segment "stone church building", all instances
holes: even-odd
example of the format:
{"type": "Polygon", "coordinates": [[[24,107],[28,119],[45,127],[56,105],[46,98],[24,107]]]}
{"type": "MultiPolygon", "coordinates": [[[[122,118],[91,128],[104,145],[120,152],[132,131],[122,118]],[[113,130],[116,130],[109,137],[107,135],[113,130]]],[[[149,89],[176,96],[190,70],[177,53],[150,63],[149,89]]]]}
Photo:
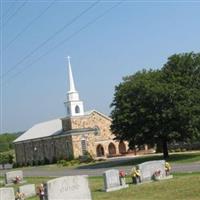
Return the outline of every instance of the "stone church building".
{"type": "Polygon", "coordinates": [[[63,118],[53,120],[40,123],[35,125],[20,136],[14,141],[16,160],[19,165],[31,164],[34,162],[54,162],[55,160],[77,158],[88,152],[95,158],[103,158],[112,156],[125,154],[128,150],[128,146],[127,142],[121,142],[113,140],[115,136],[111,132],[110,127],[112,119],[107,116],[95,110],[85,112],[83,104],[79,97],[79,94],[75,88],[73,76],[69,56],[68,59],[69,87],[67,94],[67,99],[64,103],[67,111],[67,116],[63,118]]]}

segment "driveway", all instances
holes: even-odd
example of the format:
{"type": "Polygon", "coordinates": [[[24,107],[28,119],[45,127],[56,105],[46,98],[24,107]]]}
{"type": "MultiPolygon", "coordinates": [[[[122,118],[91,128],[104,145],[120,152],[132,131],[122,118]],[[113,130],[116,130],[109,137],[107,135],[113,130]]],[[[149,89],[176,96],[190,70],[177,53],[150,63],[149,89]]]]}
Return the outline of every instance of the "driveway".
{"type": "MultiPolygon", "coordinates": [[[[56,167],[55,166],[51,167],[50,166],[30,167],[22,168],[25,177],[34,176],[50,176],[55,177],[62,176],[77,175],[81,175],[98,176],[103,174],[103,172],[109,169],[120,169],[125,170],[128,174],[133,166],[134,165],[128,164],[129,165],[125,164],[130,162],[129,161],[133,160],[133,157],[122,157],[120,158],[112,158],[105,162],[94,164],[96,165],[81,166],[76,168],[72,168],[56,167]]],[[[172,164],[172,172],[200,172],[200,163],[186,163],[184,164],[172,164]]],[[[2,170],[0,171],[1,175],[4,175],[7,170],[2,170]]]]}

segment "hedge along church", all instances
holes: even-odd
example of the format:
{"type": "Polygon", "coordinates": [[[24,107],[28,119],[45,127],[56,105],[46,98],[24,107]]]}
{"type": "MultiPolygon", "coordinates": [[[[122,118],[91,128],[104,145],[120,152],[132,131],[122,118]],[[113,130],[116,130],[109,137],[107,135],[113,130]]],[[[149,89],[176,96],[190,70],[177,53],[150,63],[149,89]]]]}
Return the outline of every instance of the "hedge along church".
{"type": "Polygon", "coordinates": [[[22,165],[27,164],[32,164],[33,162],[52,162],[61,159],[65,159],[76,158],[83,155],[88,152],[95,158],[102,157],[106,157],[118,155],[126,153],[128,149],[128,144],[124,142],[113,141],[114,136],[111,132],[110,128],[111,122],[111,118],[95,110],[85,112],[83,102],[80,100],[79,95],[75,87],[71,66],[69,57],[68,56],[69,90],[67,93],[67,98],[64,103],[67,111],[66,117],[40,123],[35,125],[20,136],[14,141],[15,150],[17,163],[22,165]]]}

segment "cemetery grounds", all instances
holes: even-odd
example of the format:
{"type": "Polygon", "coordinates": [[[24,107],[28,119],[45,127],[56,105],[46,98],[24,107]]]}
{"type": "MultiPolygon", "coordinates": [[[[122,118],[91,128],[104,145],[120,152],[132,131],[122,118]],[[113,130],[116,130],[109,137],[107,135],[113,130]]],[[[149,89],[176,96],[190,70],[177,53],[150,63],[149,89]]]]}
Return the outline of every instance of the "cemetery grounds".
{"type": "MultiPolygon", "coordinates": [[[[129,187],[121,190],[110,192],[103,192],[102,190],[104,186],[103,177],[104,176],[89,177],[89,185],[92,195],[92,200],[100,200],[104,199],[111,200],[134,200],[132,199],[139,200],[158,200],[156,199],[165,200],[200,200],[200,172],[189,172],[187,173],[173,173],[174,178],[173,179],[158,181],[136,185],[131,183],[132,181],[130,176],[126,176],[126,181],[129,185],[129,187]]],[[[195,153],[197,154],[193,154],[185,156],[182,154],[171,157],[171,162],[176,163],[183,163],[200,162],[200,153],[195,153]]],[[[51,177],[25,177],[27,183],[34,183],[36,186],[43,182],[45,182],[51,179],[51,177]]],[[[37,195],[36,197],[29,198],[26,200],[38,200],[39,198],[37,195]]],[[[149,158],[141,158],[142,163],[146,160],[149,160],[149,158]]],[[[16,190],[18,186],[14,186],[16,190]]],[[[137,159],[135,163],[139,162],[137,159]]],[[[157,158],[155,155],[155,159],[157,158]]]]}

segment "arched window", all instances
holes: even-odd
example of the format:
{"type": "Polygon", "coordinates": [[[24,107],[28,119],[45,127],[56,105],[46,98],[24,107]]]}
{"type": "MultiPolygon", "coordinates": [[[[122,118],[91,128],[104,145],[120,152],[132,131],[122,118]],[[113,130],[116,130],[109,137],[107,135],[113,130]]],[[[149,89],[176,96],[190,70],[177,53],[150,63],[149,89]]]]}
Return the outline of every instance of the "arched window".
{"type": "Polygon", "coordinates": [[[126,147],[123,141],[122,140],[119,144],[119,153],[122,154],[126,153],[126,147]]]}
{"type": "Polygon", "coordinates": [[[75,113],[80,113],[80,109],[78,105],[76,105],[75,109],[75,113]]]}
{"type": "Polygon", "coordinates": [[[69,105],[68,107],[67,105],[67,114],[70,115],[71,114],[70,109],[69,105]]]}
{"type": "Polygon", "coordinates": [[[100,135],[100,130],[98,126],[96,126],[94,127],[95,131],[95,135],[100,135]]]}
{"type": "Polygon", "coordinates": [[[97,157],[101,157],[104,156],[104,149],[102,145],[100,144],[99,144],[96,149],[96,153],[97,157]]]}
{"type": "Polygon", "coordinates": [[[115,155],[116,153],[116,149],[114,144],[112,143],[110,143],[108,147],[109,154],[111,155],[115,155]]]}
{"type": "Polygon", "coordinates": [[[85,155],[87,151],[87,143],[85,139],[81,139],[82,155],[85,155]]]}

